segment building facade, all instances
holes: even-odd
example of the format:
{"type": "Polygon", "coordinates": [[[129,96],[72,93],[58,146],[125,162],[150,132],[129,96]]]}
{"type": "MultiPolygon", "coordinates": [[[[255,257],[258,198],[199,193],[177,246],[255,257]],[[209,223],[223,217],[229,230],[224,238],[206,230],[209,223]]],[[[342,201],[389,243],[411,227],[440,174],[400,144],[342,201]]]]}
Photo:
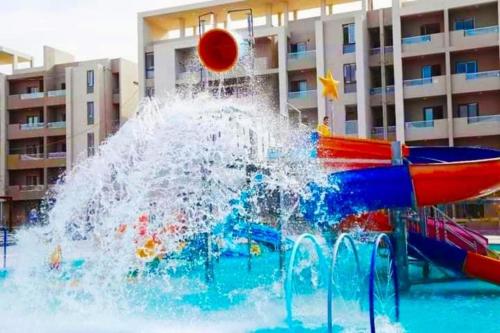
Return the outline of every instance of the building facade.
{"type": "MultiPolygon", "coordinates": [[[[275,1],[257,0],[217,0],[201,3],[138,13],[139,79],[141,96],[170,92],[182,87],[218,82],[219,77],[207,75],[203,76],[196,58],[196,46],[200,33],[214,27],[226,28],[244,36],[247,32],[247,15],[251,8],[254,30],[254,72],[267,86],[266,90],[281,114],[290,119],[313,127],[326,115],[330,115],[332,131],[337,134],[400,141],[409,145],[482,146],[500,148],[500,43],[499,24],[500,8],[497,0],[393,0],[390,7],[380,8],[372,1],[292,0],[275,1]],[[317,77],[325,75],[329,69],[340,83],[341,98],[332,103],[320,94],[317,77]]],[[[238,93],[245,73],[235,71],[225,76],[224,84],[231,93],[238,93]]],[[[472,214],[498,216],[498,204],[482,204],[463,209],[472,214]]]]}
{"type": "Polygon", "coordinates": [[[0,195],[12,198],[12,221],[14,225],[25,222],[33,208],[38,209],[41,200],[49,189],[66,169],[70,169],[81,159],[93,154],[96,147],[110,135],[114,133],[136,110],[138,98],[137,65],[124,59],[104,59],[75,62],[73,55],[48,47],[44,47],[44,65],[39,67],[32,67],[32,58],[28,68],[18,68],[19,58],[17,53],[4,51],[4,56],[11,54],[13,71],[11,75],[0,75],[0,147],[2,156],[0,168],[0,195]]]}

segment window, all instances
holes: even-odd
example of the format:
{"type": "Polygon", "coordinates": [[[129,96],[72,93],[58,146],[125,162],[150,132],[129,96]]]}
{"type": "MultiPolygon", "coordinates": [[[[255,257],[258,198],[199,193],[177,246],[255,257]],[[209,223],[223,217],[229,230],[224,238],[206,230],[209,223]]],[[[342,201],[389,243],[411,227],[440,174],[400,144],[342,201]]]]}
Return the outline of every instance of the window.
{"type": "MultiPolygon", "coordinates": [[[[469,103],[467,104],[462,104],[458,105],[458,107],[457,114],[459,118],[465,118],[465,117],[474,119],[474,118],[479,116],[479,110],[478,103],[469,103]]],[[[471,119],[469,119],[470,123],[471,119]]]]}
{"type": "Polygon", "coordinates": [[[39,116],[31,115],[33,116],[27,116],[26,119],[26,123],[32,125],[37,124],[42,122],[39,116]]]}
{"type": "Polygon", "coordinates": [[[291,84],[292,91],[295,92],[307,91],[308,87],[307,82],[307,80],[298,80],[296,81],[292,81],[291,84]]]}
{"type": "Polygon", "coordinates": [[[440,24],[438,23],[431,23],[429,24],[425,24],[420,27],[421,36],[422,35],[426,35],[435,34],[440,32],[440,24]]]}
{"type": "Polygon", "coordinates": [[[66,89],[66,85],[64,81],[62,84],[61,82],[61,90],[65,90],[66,89]]]}
{"type": "Polygon", "coordinates": [[[87,93],[93,93],[94,91],[94,71],[92,70],[88,70],[87,73],[87,93]]]}
{"type": "Polygon", "coordinates": [[[152,87],[146,87],[145,92],[146,97],[153,97],[155,94],[155,89],[152,87]]]}
{"type": "Polygon", "coordinates": [[[307,51],[307,42],[297,42],[299,43],[295,43],[291,44],[291,53],[298,53],[307,51]]]}
{"type": "Polygon", "coordinates": [[[344,92],[346,93],[355,92],[356,90],[356,66],[355,62],[350,64],[344,64],[343,70],[344,80],[344,92]]]}
{"type": "Polygon", "coordinates": [[[87,102],[87,124],[89,125],[93,125],[94,123],[94,102],[87,102]]]}
{"type": "Polygon", "coordinates": [[[441,75],[441,67],[438,63],[437,65],[426,65],[422,67],[422,78],[428,78],[441,75]]]}
{"type": "Polygon", "coordinates": [[[27,93],[38,93],[39,91],[39,87],[27,87],[27,93]]]}
{"type": "Polygon", "coordinates": [[[477,71],[477,61],[473,60],[475,61],[462,61],[456,62],[455,70],[457,74],[466,73],[476,73],[477,71]]]}
{"type": "Polygon", "coordinates": [[[95,146],[94,137],[94,133],[87,133],[87,147],[88,157],[90,157],[94,155],[95,153],[95,146]]]}
{"type": "Polygon", "coordinates": [[[31,155],[38,155],[40,153],[39,146],[36,144],[27,144],[25,148],[26,152],[26,154],[31,155]]]}
{"type": "Polygon", "coordinates": [[[145,54],[145,71],[146,79],[150,79],[154,78],[154,53],[150,52],[145,54]]]}
{"type": "Polygon", "coordinates": [[[355,44],[355,27],[354,23],[349,23],[351,24],[347,24],[343,25],[343,44],[346,45],[355,44]]]}
{"type": "Polygon", "coordinates": [[[27,175],[26,178],[26,185],[29,186],[33,186],[38,185],[41,183],[39,182],[40,178],[38,176],[34,175],[27,175]]]}
{"type": "Polygon", "coordinates": [[[474,18],[466,18],[460,19],[462,18],[457,18],[455,22],[455,30],[463,30],[474,29],[475,27],[475,22],[474,18]]]}
{"type": "Polygon", "coordinates": [[[438,119],[443,119],[444,114],[443,113],[443,107],[441,106],[435,106],[431,107],[424,107],[423,110],[423,120],[426,121],[432,121],[438,119]]]}

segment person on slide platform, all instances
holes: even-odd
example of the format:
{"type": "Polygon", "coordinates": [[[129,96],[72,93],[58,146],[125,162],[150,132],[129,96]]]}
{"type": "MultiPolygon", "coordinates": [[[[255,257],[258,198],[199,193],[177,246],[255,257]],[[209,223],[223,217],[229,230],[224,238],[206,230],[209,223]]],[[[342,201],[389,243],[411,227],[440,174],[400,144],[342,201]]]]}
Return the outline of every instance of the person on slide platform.
{"type": "Polygon", "coordinates": [[[326,116],[323,118],[323,122],[322,124],[318,124],[317,129],[318,134],[321,136],[331,136],[331,134],[329,126],[329,118],[330,117],[326,116]]]}

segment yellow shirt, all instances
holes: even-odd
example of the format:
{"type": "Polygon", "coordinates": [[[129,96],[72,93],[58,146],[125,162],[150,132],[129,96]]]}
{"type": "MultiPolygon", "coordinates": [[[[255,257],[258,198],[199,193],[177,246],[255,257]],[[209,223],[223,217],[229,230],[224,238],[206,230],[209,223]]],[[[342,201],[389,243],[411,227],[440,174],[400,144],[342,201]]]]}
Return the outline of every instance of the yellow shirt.
{"type": "Polygon", "coordinates": [[[319,124],[317,127],[317,132],[318,132],[320,136],[331,136],[330,127],[324,124],[319,124]]]}

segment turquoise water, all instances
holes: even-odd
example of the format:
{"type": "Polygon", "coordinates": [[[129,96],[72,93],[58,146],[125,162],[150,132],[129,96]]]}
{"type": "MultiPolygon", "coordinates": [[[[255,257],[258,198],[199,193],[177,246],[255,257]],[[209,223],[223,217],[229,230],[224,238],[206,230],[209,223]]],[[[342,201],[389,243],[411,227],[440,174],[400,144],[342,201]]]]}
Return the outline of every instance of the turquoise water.
{"type": "Polygon", "coordinates": [[[500,252],[500,244],[491,244],[489,247],[490,249],[495,251],[500,252]]]}
{"type": "MultiPolygon", "coordinates": [[[[199,318],[208,318],[219,315],[222,322],[231,318],[222,319],[226,313],[227,317],[240,316],[247,318],[254,316],[270,316],[262,324],[262,318],[255,318],[255,327],[248,325],[243,329],[225,326],[220,331],[225,332],[276,333],[289,331],[285,322],[284,302],[278,267],[278,257],[276,253],[269,253],[259,258],[253,258],[250,264],[246,258],[231,259],[223,258],[214,265],[214,281],[208,285],[204,283],[205,271],[202,266],[185,267],[169,273],[175,288],[166,290],[162,279],[148,279],[132,282],[128,284],[129,307],[139,309],[137,314],[143,319],[154,321],[165,320],[174,317],[181,323],[189,318],[193,320],[193,305],[199,318]],[[271,322],[271,326],[265,326],[265,322],[271,322]],[[184,278],[189,273],[189,279],[184,278]]],[[[453,282],[413,285],[409,291],[402,294],[400,304],[400,325],[388,325],[380,329],[381,332],[398,332],[402,330],[409,332],[498,332],[498,316],[500,312],[500,287],[474,280],[462,280],[453,282]]],[[[303,304],[302,316],[295,332],[324,332],[326,328],[325,305],[324,293],[319,292],[308,295],[299,303],[303,304]]],[[[365,311],[354,310],[345,312],[341,310],[334,304],[335,332],[347,331],[364,332],[368,329],[366,322],[369,314],[365,311]],[[350,316],[359,317],[359,327],[355,328],[341,325],[350,316]]],[[[71,270],[74,272],[85,267],[81,261],[73,264],[71,270]]],[[[0,279],[7,281],[10,277],[0,272],[0,279]]],[[[8,293],[3,287],[0,294],[8,293]]],[[[197,329],[191,332],[202,332],[197,329]]]]}

